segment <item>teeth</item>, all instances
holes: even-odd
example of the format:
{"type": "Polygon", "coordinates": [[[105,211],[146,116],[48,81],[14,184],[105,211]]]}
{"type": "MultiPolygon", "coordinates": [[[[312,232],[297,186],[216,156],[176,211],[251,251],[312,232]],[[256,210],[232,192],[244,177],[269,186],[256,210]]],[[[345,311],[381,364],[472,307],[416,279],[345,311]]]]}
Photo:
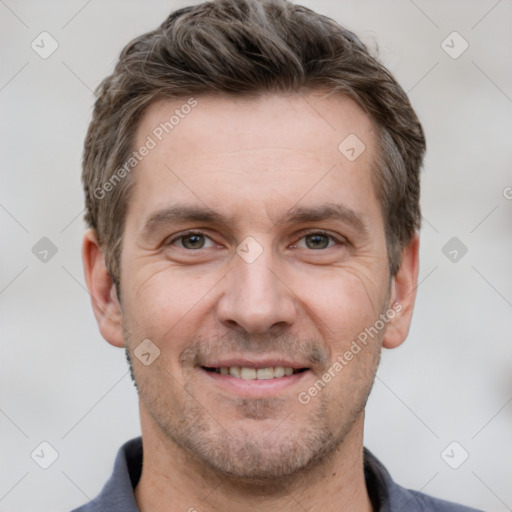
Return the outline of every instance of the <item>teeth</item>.
{"type": "Polygon", "coordinates": [[[274,370],[271,366],[270,368],[261,368],[256,371],[256,377],[258,380],[262,380],[273,379],[275,374],[274,370]]]}
{"type": "Polygon", "coordinates": [[[228,375],[246,380],[267,380],[275,378],[279,378],[292,375],[294,373],[294,369],[290,367],[284,367],[280,366],[263,368],[257,368],[232,366],[230,367],[222,367],[215,369],[215,372],[224,375],[228,375]]]}
{"type": "Polygon", "coordinates": [[[257,373],[256,369],[253,368],[241,367],[240,372],[240,377],[245,380],[252,380],[256,379],[257,373]]]}
{"type": "Polygon", "coordinates": [[[274,377],[277,378],[283,377],[285,374],[285,368],[281,366],[278,366],[274,368],[274,377]]]}
{"type": "Polygon", "coordinates": [[[231,376],[240,378],[240,367],[234,366],[233,367],[229,367],[229,373],[231,376]]]}

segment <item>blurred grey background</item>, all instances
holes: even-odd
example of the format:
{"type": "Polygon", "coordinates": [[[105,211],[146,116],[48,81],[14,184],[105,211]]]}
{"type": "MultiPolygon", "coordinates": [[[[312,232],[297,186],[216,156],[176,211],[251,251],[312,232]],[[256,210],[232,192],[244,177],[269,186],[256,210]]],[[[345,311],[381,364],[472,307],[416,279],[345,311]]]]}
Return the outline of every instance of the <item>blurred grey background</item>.
{"type": "MultiPolygon", "coordinates": [[[[385,463],[395,479],[405,486],[494,512],[512,511],[512,348],[511,231],[512,185],[512,1],[312,0],[301,3],[332,17],[360,35],[372,47],[378,44],[380,57],[408,92],[426,130],[428,149],[423,177],[421,269],[417,306],[409,339],[401,348],[385,352],[367,410],[366,445],[385,463]]],[[[0,125],[1,157],[0,219],[2,242],[0,273],[1,356],[0,363],[0,512],[67,511],[95,496],[110,475],[115,455],[122,442],[139,434],[137,395],[130,379],[123,351],[108,345],[97,331],[84,281],[80,255],[81,237],[84,229],[80,166],[82,146],[94,99],[93,90],[112,69],[123,46],[134,37],[157,26],[173,9],[192,3],[184,1],[70,0],[63,1],[0,0],[0,125]]]]}

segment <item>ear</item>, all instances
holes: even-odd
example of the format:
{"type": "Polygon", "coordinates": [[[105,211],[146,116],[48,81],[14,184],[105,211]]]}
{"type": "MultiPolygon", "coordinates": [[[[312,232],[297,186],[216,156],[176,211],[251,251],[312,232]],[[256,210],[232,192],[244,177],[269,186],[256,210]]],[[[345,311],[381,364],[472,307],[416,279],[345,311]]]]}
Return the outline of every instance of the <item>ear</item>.
{"type": "Polygon", "coordinates": [[[383,347],[388,348],[396,348],[404,342],[408,334],[413,312],[416,295],[419,267],[419,236],[417,233],[412,241],[402,250],[400,267],[395,277],[392,278],[390,302],[389,306],[390,310],[394,310],[396,314],[388,324],[383,340],[383,347]]]}
{"type": "Polygon", "coordinates": [[[93,310],[101,333],[105,340],[117,347],[124,347],[124,341],[121,320],[121,310],[114,284],[110,275],[106,267],[104,257],[99,244],[96,233],[94,229],[88,229],[84,234],[82,250],[82,257],[86,282],[91,298],[93,310]]]}

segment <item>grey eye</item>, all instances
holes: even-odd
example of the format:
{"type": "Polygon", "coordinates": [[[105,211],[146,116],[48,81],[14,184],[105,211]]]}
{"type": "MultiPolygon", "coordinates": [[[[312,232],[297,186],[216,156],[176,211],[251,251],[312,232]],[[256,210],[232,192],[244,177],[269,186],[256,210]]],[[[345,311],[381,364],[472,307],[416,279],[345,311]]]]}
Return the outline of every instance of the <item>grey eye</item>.
{"type": "Polygon", "coordinates": [[[205,236],[201,234],[190,234],[181,237],[181,243],[184,248],[191,249],[200,249],[204,247],[205,243],[205,236]]]}
{"type": "Polygon", "coordinates": [[[328,247],[330,242],[330,238],[328,235],[320,234],[310,234],[305,237],[306,245],[309,249],[324,249],[328,247]]]}

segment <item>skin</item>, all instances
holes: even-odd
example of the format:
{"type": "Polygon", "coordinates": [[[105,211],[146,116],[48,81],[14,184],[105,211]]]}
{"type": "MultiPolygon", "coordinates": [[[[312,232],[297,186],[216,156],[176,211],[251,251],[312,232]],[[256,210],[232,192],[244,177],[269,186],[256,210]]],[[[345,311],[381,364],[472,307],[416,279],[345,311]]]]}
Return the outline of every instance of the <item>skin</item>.
{"type": "MultiPolygon", "coordinates": [[[[403,249],[400,270],[393,278],[389,273],[382,214],[370,170],[375,157],[375,133],[370,119],[351,99],[314,92],[305,96],[269,94],[255,100],[200,95],[197,107],[137,165],[132,174],[134,188],[127,212],[121,256],[120,303],[117,297],[93,229],[84,235],[83,256],[86,280],[101,333],[110,344],[128,349],[138,389],[145,464],[134,495],[141,511],[197,510],[252,511],[257,498],[258,510],[340,510],[372,511],[364,480],[362,448],[365,403],[372,386],[382,347],[395,348],[406,339],[412,315],[418,271],[418,237],[403,249]],[[250,363],[280,359],[308,369],[280,386],[261,387],[261,381],[244,381],[213,375],[201,367],[242,359],[250,363]],[[397,302],[402,308],[306,405],[297,400],[300,392],[307,391],[350,347],[353,340],[397,302]],[[162,219],[147,230],[147,221],[155,212],[177,205],[192,206],[224,216],[224,221],[162,219]],[[319,207],[340,204],[351,216],[317,219],[288,218],[295,207],[319,207]],[[355,161],[349,161],[337,148],[349,134],[355,134],[367,147],[355,161]],[[147,338],[161,351],[158,357],[146,367],[133,352],[147,338]],[[253,237],[250,254],[259,256],[249,263],[236,252],[246,237],[253,237]],[[200,235],[182,238],[192,228],[200,235]]],[[[166,100],[151,105],[138,126],[135,147],[142,145],[149,133],[185,102],[166,100]]]]}

